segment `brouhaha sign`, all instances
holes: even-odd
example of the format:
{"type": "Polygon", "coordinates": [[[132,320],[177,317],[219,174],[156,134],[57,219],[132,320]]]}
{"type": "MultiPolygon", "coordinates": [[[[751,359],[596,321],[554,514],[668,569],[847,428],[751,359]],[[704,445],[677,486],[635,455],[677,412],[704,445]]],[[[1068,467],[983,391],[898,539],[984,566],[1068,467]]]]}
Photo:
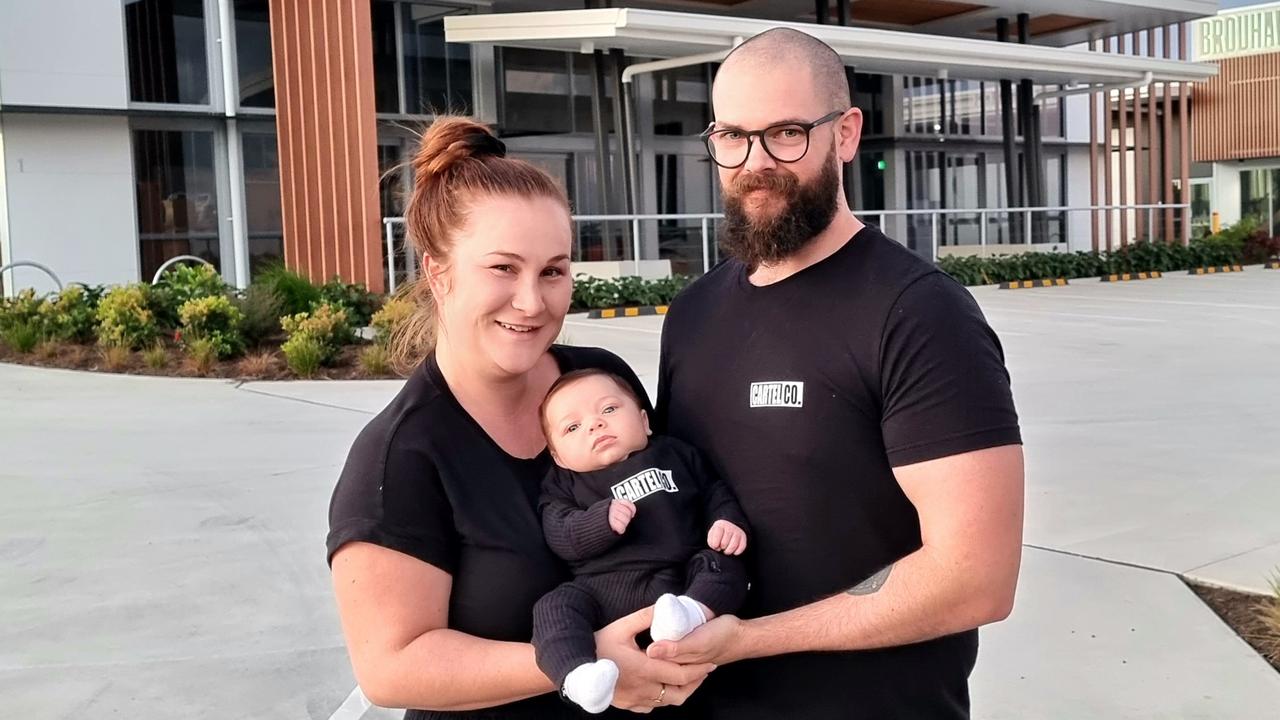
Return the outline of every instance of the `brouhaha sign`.
{"type": "Polygon", "coordinates": [[[1204,61],[1273,52],[1280,52],[1280,2],[1266,7],[1225,13],[1195,21],[1194,33],[1196,55],[1195,60],[1204,61]]]}

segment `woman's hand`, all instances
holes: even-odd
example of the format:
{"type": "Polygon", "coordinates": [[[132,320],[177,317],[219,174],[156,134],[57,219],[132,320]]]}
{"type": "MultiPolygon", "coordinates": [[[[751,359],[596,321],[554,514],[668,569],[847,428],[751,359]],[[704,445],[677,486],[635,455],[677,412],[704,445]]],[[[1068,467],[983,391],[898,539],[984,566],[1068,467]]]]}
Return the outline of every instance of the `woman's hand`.
{"type": "Polygon", "coordinates": [[[668,661],[650,658],[640,650],[635,638],[650,627],[654,608],[648,607],[620,619],[595,633],[598,658],[611,658],[617,665],[620,672],[614,695],[613,706],[646,714],[659,705],[682,705],[716,666],[708,663],[681,665],[668,661]]]}

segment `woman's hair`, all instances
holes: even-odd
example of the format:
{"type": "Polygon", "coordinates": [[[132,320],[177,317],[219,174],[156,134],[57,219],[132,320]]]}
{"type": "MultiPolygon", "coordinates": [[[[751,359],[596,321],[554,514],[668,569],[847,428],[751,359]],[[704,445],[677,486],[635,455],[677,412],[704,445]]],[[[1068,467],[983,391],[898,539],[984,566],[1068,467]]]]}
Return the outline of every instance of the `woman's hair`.
{"type": "MultiPolygon", "coordinates": [[[[406,212],[407,235],[418,257],[425,255],[447,265],[454,245],[456,231],[467,223],[469,209],[478,198],[485,196],[513,196],[527,198],[550,198],[569,208],[566,193],[550,175],[525,161],[506,157],[506,146],[485,126],[467,117],[443,116],[436,119],[424,134],[412,163],[414,186],[406,212]]],[[[391,343],[391,363],[402,374],[408,374],[436,344],[436,302],[426,278],[421,277],[404,291],[415,306],[414,314],[396,331],[391,343]]]]}

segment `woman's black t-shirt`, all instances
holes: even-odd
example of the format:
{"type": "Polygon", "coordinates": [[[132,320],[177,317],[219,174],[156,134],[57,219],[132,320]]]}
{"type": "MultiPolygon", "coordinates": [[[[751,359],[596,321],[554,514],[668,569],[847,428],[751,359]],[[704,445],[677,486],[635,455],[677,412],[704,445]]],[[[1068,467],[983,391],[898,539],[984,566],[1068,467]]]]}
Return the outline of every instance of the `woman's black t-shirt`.
{"type": "MultiPolygon", "coordinates": [[[[453,575],[448,627],[486,639],[527,642],[531,639],[532,607],[539,598],[570,577],[567,566],[546,547],[536,509],[541,482],[553,464],[546,450],[531,459],[516,458],[503,451],[457,401],[440,372],[434,353],[413,373],[397,396],[357,437],[332,497],[329,514],[328,559],[347,542],[362,541],[386,547],[427,562],[453,575]]],[[[551,693],[504,706],[460,713],[409,710],[406,719],[447,718],[538,718],[583,717],[580,713],[551,693]]],[[[653,412],[642,384],[625,362],[605,349],[554,346],[550,349],[562,372],[583,368],[602,368],[628,380],[649,413],[653,412]]]]}

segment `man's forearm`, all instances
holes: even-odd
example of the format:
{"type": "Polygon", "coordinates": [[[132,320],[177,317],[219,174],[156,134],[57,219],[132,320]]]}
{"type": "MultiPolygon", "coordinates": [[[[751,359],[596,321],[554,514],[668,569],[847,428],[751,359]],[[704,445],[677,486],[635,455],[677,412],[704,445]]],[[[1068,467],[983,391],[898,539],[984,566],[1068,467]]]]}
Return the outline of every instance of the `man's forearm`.
{"type": "Polygon", "coordinates": [[[774,615],[742,621],[738,637],[731,651],[735,660],[797,652],[862,650],[910,644],[966,630],[1005,618],[1011,606],[1017,572],[980,576],[948,563],[924,547],[845,592],[805,606],[774,615]]]}

